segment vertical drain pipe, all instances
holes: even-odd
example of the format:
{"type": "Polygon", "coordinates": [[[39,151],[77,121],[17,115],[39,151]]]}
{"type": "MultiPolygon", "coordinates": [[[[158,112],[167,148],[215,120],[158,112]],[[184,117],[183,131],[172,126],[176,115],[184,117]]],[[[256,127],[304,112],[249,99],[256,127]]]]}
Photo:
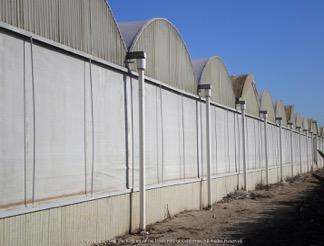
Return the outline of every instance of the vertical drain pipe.
{"type": "Polygon", "coordinates": [[[318,136],[317,127],[317,121],[313,120],[312,122],[314,125],[314,127],[315,131],[313,135],[314,137],[314,146],[313,144],[314,148],[313,146],[314,156],[314,162],[317,166],[318,168],[318,162],[317,147],[317,140],[318,136]]]}
{"type": "Polygon", "coordinates": [[[293,124],[292,122],[288,122],[288,123],[290,130],[290,142],[291,158],[291,176],[293,176],[293,164],[294,166],[293,161],[293,124]]]}
{"type": "Polygon", "coordinates": [[[128,52],[126,55],[126,62],[131,62],[131,60],[136,60],[137,70],[138,70],[139,100],[139,167],[140,175],[139,179],[140,205],[140,223],[139,228],[142,233],[146,233],[146,207],[145,172],[145,82],[146,56],[145,52],[141,51],[137,51],[133,52],[128,52]]]}
{"type": "MultiPolygon", "coordinates": [[[[321,132],[318,132],[318,137],[319,135],[318,140],[318,146],[319,144],[318,149],[322,151],[322,139],[321,132]]],[[[322,159],[321,158],[320,164],[321,162],[321,168],[323,164],[322,159]]]]}
{"type": "Polygon", "coordinates": [[[198,87],[198,92],[199,96],[204,96],[206,100],[206,136],[207,156],[207,183],[208,203],[208,209],[212,209],[212,199],[211,178],[211,148],[210,127],[210,105],[211,89],[211,85],[209,84],[199,84],[198,87]]]}
{"type": "Polygon", "coordinates": [[[248,190],[247,185],[247,174],[246,157],[246,147],[245,126],[245,119],[246,101],[243,99],[239,99],[238,104],[240,105],[242,121],[242,143],[243,167],[243,177],[244,187],[243,185],[244,190],[248,190]]]}
{"type": "Polygon", "coordinates": [[[307,129],[304,129],[304,132],[306,136],[306,159],[307,163],[306,167],[308,173],[309,171],[309,159],[308,142],[309,142],[308,131],[307,129]]]}
{"type": "Polygon", "coordinates": [[[301,127],[299,126],[297,127],[296,125],[297,132],[298,130],[299,137],[298,141],[299,147],[299,160],[300,168],[299,172],[301,175],[302,171],[302,160],[301,145],[301,127]]]}
{"type": "Polygon", "coordinates": [[[264,132],[265,140],[264,138],[265,144],[265,153],[266,175],[266,184],[268,187],[269,183],[269,169],[268,152],[268,147],[267,130],[267,111],[265,110],[261,110],[260,113],[262,115],[264,123],[264,132]]]}
{"type": "MultiPolygon", "coordinates": [[[[238,144],[239,148],[238,146],[239,151],[238,153],[237,168],[236,170],[237,174],[237,188],[239,191],[240,187],[240,167],[241,169],[240,165],[241,167],[240,162],[240,137],[238,137],[238,143],[239,145],[238,144]]],[[[235,117],[237,117],[237,124],[239,124],[238,121],[238,114],[236,114],[235,117]]],[[[238,136],[239,136],[239,127],[237,128],[238,132],[238,136]]],[[[238,109],[238,105],[236,103],[236,109],[238,109]]]]}
{"type": "Polygon", "coordinates": [[[140,216],[140,230],[146,232],[146,210],[145,177],[146,179],[145,170],[146,166],[145,159],[145,93],[144,74],[146,66],[146,61],[145,56],[141,59],[137,59],[137,69],[139,74],[138,78],[139,86],[139,138],[140,144],[139,148],[140,148],[139,154],[140,162],[140,216]]]}
{"type": "Polygon", "coordinates": [[[313,172],[313,166],[314,158],[313,143],[313,133],[314,132],[310,131],[310,137],[311,145],[310,143],[311,153],[311,172],[313,172]]]}
{"type": "Polygon", "coordinates": [[[283,165],[282,148],[282,117],[276,117],[276,121],[278,122],[279,128],[279,153],[280,169],[280,181],[283,182],[283,165]]]}

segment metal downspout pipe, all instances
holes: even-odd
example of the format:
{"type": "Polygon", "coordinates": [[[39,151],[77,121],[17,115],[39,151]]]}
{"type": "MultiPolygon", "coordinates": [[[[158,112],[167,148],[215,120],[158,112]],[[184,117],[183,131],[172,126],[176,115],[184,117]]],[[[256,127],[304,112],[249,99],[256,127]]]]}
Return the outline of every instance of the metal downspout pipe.
{"type": "Polygon", "coordinates": [[[308,145],[309,141],[308,130],[306,129],[304,129],[304,132],[306,136],[306,156],[307,166],[306,164],[307,172],[311,171],[310,170],[309,165],[309,156],[308,145]]]}
{"type": "Polygon", "coordinates": [[[279,128],[279,153],[280,169],[280,181],[283,182],[283,165],[282,148],[282,117],[276,117],[276,120],[278,124],[279,128]]]}
{"type": "Polygon", "coordinates": [[[301,151],[302,153],[301,146],[301,127],[299,126],[295,128],[297,129],[299,136],[298,142],[299,148],[299,160],[300,168],[299,172],[301,175],[302,171],[302,155],[301,151]]]}
{"type": "Polygon", "coordinates": [[[313,137],[313,133],[312,131],[310,132],[311,136],[311,152],[312,150],[311,159],[311,172],[315,171],[314,170],[314,152],[313,137]]]}
{"type": "Polygon", "coordinates": [[[269,183],[269,169],[268,152],[268,147],[267,130],[267,111],[265,110],[261,110],[260,113],[263,118],[264,124],[264,132],[265,140],[264,138],[265,144],[265,156],[266,172],[266,184],[268,187],[269,183]]]}
{"type": "Polygon", "coordinates": [[[206,208],[211,209],[212,207],[212,195],[211,174],[211,147],[210,126],[210,105],[211,89],[211,85],[209,84],[199,84],[198,87],[198,92],[199,96],[204,96],[206,100],[206,132],[207,160],[207,187],[208,203],[208,207],[206,208]]]}
{"type": "Polygon", "coordinates": [[[141,232],[146,233],[146,182],[145,177],[146,179],[145,170],[146,166],[145,165],[145,82],[146,56],[145,52],[141,51],[136,51],[134,52],[128,52],[126,56],[126,61],[136,60],[137,69],[138,73],[138,80],[139,88],[138,86],[139,98],[139,171],[140,175],[139,180],[140,204],[140,219],[139,228],[141,232]]]}
{"type": "Polygon", "coordinates": [[[145,189],[146,183],[146,174],[145,170],[146,166],[145,159],[145,106],[145,95],[144,74],[146,66],[146,62],[145,58],[143,59],[137,59],[137,67],[139,75],[139,117],[139,140],[140,144],[139,148],[140,148],[139,154],[140,164],[140,201],[140,228],[142,231],[146,231],[146,193],[145,189]]]}
{"type": "Polygon", "coordinates": [[[288,123],[290,130],[290,143],[291,159],[291,176],[293,176],[293,164],[294,166],[293,160],[294,162],[293,158],[294,160],[293,155],[293,124],[292,122],[288,122],[288,123]]]}
{"type": "Polygon", "coordinates": [[[245,119],[246,101],[243,99],[239,99],[238,103],[240,106],[242,122],[242,144],[243,168],[243,180],[244,184],[243,189],[246,190],[248,189],[247,184],[247,171],[246,154],[246,143],[245,120],[245,119]]]}
{"type": "Polygon", "coordinates": [[[314,134],[314,142],[313,146],[314,156],[314,164],[318,165],[317,166],[317,168],[319,167],[318,164],[319,164],[318,161],[317,147],[318,137],[318,132],[316,131],[317,127],[316,128],[317,124],[317,121],[316,122],[315,120],[311,122],[314,124],[315,131],[314,134]]]}

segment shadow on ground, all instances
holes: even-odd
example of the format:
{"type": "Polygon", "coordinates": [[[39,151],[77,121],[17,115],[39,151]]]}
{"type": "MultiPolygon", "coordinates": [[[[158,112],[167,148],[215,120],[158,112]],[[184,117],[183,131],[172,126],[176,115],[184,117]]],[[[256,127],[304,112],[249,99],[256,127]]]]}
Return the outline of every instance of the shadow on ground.
{"type": "Polygon", "coordinates": [[[244,223],[245,222],[239,223],[228,229],[226,232],[234,238],[243,238],[243,245],[297,245],[324,245],[324,171],[322,170],[315,173],[311,179],[305,180],[302,182],[309,182],[313,184],[312,188],[307,191],[302,193],[296,198],[289,200],[282,200],[274,201],[274,208],[260,213],[260,218],[256,221],[244,223]]]}

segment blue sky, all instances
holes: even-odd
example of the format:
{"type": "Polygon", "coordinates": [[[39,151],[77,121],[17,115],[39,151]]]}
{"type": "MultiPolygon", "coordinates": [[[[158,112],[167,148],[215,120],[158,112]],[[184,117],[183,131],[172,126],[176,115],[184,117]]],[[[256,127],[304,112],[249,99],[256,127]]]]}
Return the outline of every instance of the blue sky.
{"type": "Polygon", "coordinates": [[[193,59],[204,58],[214,55],[222,56],[230,74],[253,73],[255,77],[258,90],[269,90],[274,100],[280,99],[286,104],[294,104],[296,109],[302,116],[313,117],[322,125],[324,125],[324,1],[320,0],[284,0],[261,1],[257,0],[150,0],[108,0],[117,21],[145,20],[154,17],[163,17],[169,19],[179,30],[193,59]]]}

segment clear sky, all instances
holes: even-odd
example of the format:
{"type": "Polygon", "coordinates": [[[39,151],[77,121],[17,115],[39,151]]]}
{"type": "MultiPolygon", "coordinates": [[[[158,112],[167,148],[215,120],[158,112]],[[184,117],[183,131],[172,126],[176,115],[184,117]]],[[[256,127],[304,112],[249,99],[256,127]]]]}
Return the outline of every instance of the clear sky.
{"type": "Polygon", "coordinates": [[[154,17],[161,17],[169,19],[178,29],[184,40],[193,59],[204,58],[214,55],[222,56],[230,74],[253,73],[255,77],[258,90],[269,90],[274,100],[280,99],[286,104],[294,104],[296,111],[303,116],[315,118],[320,124],[324,126],[324,0],[271,0],[266,1],[254,0],[108,0],[108,1],[118,22],[150,19],[154,17]]]}

